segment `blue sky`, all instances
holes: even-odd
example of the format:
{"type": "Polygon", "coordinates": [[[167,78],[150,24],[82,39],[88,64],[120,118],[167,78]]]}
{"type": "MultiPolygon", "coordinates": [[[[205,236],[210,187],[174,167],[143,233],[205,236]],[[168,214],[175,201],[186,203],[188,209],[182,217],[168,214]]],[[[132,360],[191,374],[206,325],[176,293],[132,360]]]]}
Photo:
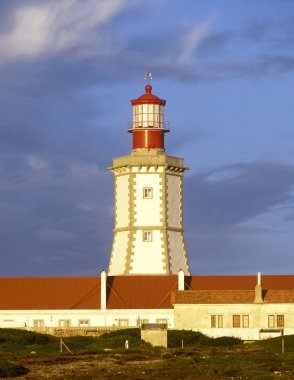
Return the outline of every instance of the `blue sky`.
{"type": "Polygon", "coordinates": [[[293,112],[294,58],[294,2],[285,0],[199,0],[195,1],[157,0],[83,0],[1,0],[0,6],[0,222],[1,276],[56,276],[95,275],[107,267],[112,243],[113,213],[113,177],[107,171],[113,157],[128,154],[131,149],[131,136],[125,132],[131,117],[130,100],[144,93],[144,72],[153,72],[153,93],[167,100],[165,119],[170,122],[171,132],[166,138],[166,153],[186,158],[184,163],[191,168],[184,181],[184,218],[186,242],[193,274],[216,274],[293,273],[294,219],[294,117],[293,112]]]}

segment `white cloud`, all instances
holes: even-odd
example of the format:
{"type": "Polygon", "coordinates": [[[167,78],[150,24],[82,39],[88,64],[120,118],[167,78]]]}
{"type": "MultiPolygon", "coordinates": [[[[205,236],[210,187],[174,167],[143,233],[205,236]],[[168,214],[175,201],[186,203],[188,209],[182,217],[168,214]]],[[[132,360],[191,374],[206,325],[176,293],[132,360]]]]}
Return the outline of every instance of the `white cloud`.
{"type": "Polygon", "coordinates": [[[19,57],[35,58],[43,55],[47,56],[71,48],[78,48],[79,52],[83,54],[88,54],[95,49],[95,54],[100,48],[104,53],[110,49],[119,49],[119,43],[113,43],[99,32],[98,28],[104,25],[108,22],[126,6],[126,0],[61,0],[53,0],[47,3],[39,3],[27,5],[23,2],[14,11],[12,28],[4,34],[0,35],[0,60],[8,60],[15,59],[19,57]]]}
{"type": "Polygon", "coordinates": [[[183,36],[182,41],[181,52],[178,57],[177,61],[181,64],[189,64],[193,58],[196,49],[199,45],[203,38],[207,36],[210,32],[211,26],[214,22],[216,17],[211,15],[208,20],[200,24],[194,25],[190,28],[188,32],[183,36]]]}
{"type": "Polygon", "coordinates": [[[97,165],[93,163],[78,163],[80,164],[71,165],[69,169],[70,173],[71,174],[77,177],[87,177],[91,178],[93,176],[97,176],[99,172],[99,169],[97,165]]]}
{"type": "Polygon", "coordinates": [[[33,171],[40,171],[46,169],[50,166],[50,162],[44,159],[37,155],[30,155],[25,158],[25,159],[28,165],[31,169],[33,171]]]}
{"type": "Polygon", "coordinates": [[[78,204],[78,208],[83,212],[88,212],[95,211],[97,208],[97,204],[93,202],[82,202],[78,204]]]}

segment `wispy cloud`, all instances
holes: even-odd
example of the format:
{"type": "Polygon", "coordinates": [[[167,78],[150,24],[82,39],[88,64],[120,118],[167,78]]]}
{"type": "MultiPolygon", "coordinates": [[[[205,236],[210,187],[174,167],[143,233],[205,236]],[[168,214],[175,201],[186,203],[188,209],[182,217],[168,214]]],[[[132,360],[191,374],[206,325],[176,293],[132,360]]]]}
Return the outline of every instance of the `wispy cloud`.
{"type": "Polygon", "coordinates": [[[180,53],[177,59],[179,64],[189,64],[193,63],[193,62],[196,57],[197,49],[202,41],[209,33],[211,29],[212,24],[215,22],[216,16],[212,16],[202,23],[190,26],[186,34],[182,35],[181,42],[180,53]]]}
{"type": "Polygon", "coordinates": [[[194,224],[198,230],[221,230],[230,228],[238,224],[246,222],[255,217],[271,210],[276,207],[286,204],[294,203],[293,191],[294,187],[294,166],[276,162],[259,162],[250,164],[236,164],[225,167],[221,167],[216,170],[192,176],[187,179],[187,197],[186,201],[190,208],[186,210],[188,222],[191,226],[194,224]]]}
{"type": "Polygon", "coordinates": [[[50,162],[47,160],[42,158],[42,157],[35,155],[30,155],[26,157],[26,161],[28,165],[32,170],[33,171],[38,171],[46,169],[50,166],[50,162]]]}
{"type": "Polygon", "coordinates": [[[128,4],[125,0],[103,0],[99,1],[91,0],[80,1],[76,0],[65,0],[63,1],[53,0],[49,2],[23,3],[13,11],[12,22],[9,29],[4,31],[0,35],[0,60],[8,60],[15,59],[19,57],[33,58],[53,55],[59,52],[79,47],[79,53],[84,55],[95,54],[99,51],[106,55],[111,51],[119,49],[119,44],[117,40],[114,42],[109,34],[98,33],[98,29],[109,22],[118,13],[128,4]]]}

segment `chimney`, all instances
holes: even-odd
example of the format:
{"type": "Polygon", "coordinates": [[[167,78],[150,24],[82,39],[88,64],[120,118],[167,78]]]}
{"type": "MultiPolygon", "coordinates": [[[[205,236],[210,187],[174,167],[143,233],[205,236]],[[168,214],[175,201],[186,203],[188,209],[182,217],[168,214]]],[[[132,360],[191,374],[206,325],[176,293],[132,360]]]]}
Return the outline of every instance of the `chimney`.
{"type": "Polygon", "coordinates": [[[183,270],[181,268],[178,272],[178,290],[180,291],[185,290],[185,275],[183,270]]]}
{"type": "Polygon", "coordinates": [[[261,285],[261,272],[258,272],[257,275],[258,280],[257,284],[260,285],[261,285]]]}
{"type": "Polygon", "coordinates": [[[262,294],[261,277],[261,272],[258,272],[257,275],[257,283],[255,287],[255,296],[254,303],[257,304],[262,304],[263,302],[262,294]]]}
{"type": "Polygon", "coordinates": [[[104,269],[101,273],[101,306],[101,310],[105,310],[106,308],[106,300],[107,282],[107,275],[104,269]]]}

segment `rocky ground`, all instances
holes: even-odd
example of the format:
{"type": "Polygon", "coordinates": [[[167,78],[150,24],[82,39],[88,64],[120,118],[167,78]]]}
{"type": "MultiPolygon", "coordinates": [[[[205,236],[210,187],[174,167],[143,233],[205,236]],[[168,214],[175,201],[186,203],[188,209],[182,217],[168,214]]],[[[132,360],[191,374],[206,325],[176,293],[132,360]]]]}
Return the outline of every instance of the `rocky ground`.
{"type": "Polygon", "coordinates": [[[169,368],[165,366],[162,368],[156,366],[162,362],[162,359],[146,360],[140,360],[124,361],[119,358],[103,358],[94,355],[90,358],[73,358],[73,360],[57,363],[32,363],[34,362],[22,363],[31,371],[25,376],[11,378],[17,380],[61,379],[67,380],[72,379],[84,380],[97,379],[185,379],[190,379],[205,380],[210,379],[212,380],[221,378],[216,374],[216,377],[211,374],[207,378],[207,374],[201,372],[193,365],[185,365],[177,367],[173,366],[169,368]]]}

